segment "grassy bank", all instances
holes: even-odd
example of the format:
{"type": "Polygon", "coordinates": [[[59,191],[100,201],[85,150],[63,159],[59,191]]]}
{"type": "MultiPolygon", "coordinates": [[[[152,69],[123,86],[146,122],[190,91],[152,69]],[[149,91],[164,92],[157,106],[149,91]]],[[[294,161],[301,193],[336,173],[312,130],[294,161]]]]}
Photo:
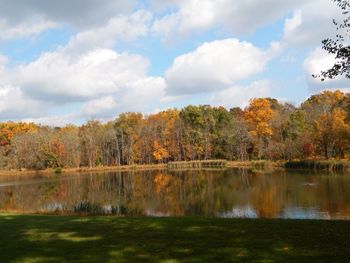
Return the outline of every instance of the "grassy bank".
{"type": "MultiPolygon", "coordinates": [[[[147,165],[134,165],[112,166],[100,166],[89,168],[90,167],[69,168],[65,168],[61,169],[61,173],[92,172],[115,171],[122,171],[143,170],[147,170],[166,169],[167,165],[165,164],[151,164],[147,165]]],[[[26,175],[31,176],[36,174],[47,175],[51,175],[55,173],[56,169],[48,168],[49,169],[39,170],[30,170],[26,169],[18,170],[14,169],[10,170],[0,170],[0,177],[3,176],[7,176],[26,175]]]]}
{"type": "Polygon", "coordinates": [[[285,163],[285,168],[290,169],[298,169],[319,170],[323,170],[337,172],[341,172],[349,170],[350,166],[350,162],[349,161],[337,160],[302,160],[300,161],[290,161],[285,163]]]}
{"type": "Polygon", "coordinates": [[[259,160],[252,160],[250,161],[228,161],[227,163],[227,167],[236,168],[241,168],[239,167],[246,168],[264,169],[269,168],[284,168],[285,162],[286,161],[279,161],[259,160]]]}
{"type": "Polygon", "coordinates": [[[339,172],[350,171],[350,161],[346,160],[309,160],[287,161],[279,160],[281,161],[257,160],[252,160],[250,161],[231,161],[227,163],[228,167],[236,168],[241,167],[257,169],[285,168],[287,169],[302,170],[328,171],[339,172]]]}
{"type": "MultiPolygon", "coordinates": [[[[283,160],[277,161],[262,160],[240,161],[213,160],[213,162],[222,162],[226,165],[219,165],[222,168],[226,167],[229,168],[241,168],[264,169],[282,168],[293,169],[323,170],[334,171],[346,171],[350,169],[350,161],[340,160],[328,160],[284,161],[283,160]]],[[[129,171],[140,170],[138,171],[146,170],[169,169],[169,164],[158,164],[138,165],[109,166],[99,166],[91,168],[87,167],[71,168],[64,168],[59,170],[59,173],[93,172],[116,171],[129,171]]],[[[51,176],[53,174],[58,170],[50,168],[43,170],[30,170],[26,169],[18,170],[14,169],[10,170],[0,170],[0,177],[5,176],[30,176],[38,174],[51,176]]],[[[178,168],[188,169],[195,168],[197,167],[192,165],[195,163],[207,162],[209,161],[190,161],[186,162],[178,162],[183,165],[178,168]]],[[[197,168],[207,169],[210,166],[207,166],[197,168]]],[[[214,168],[218,168],[218,165],[212,165],[214,168]]]]}
{"type": "Polygon", "coordinates": [[[346,262],[350,257],[350,221],[304,221],[282,220],[211,219],[197,218],[128,218],[106,217],[67,217],[24,215],[0,215],[0,262],[175,262],[239,262],[244,261],[271,262],[346,262]]]}

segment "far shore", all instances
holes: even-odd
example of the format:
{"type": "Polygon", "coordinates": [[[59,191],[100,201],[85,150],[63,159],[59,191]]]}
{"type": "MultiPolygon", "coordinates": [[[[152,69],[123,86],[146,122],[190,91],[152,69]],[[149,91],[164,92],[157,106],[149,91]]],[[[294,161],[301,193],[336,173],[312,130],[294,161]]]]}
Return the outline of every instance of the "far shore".
{"type": "MultiPolygon", "coordinates": [[[[70,168],[62,168],[62,173],[78,173],[93,172],[116,171],[135,171],[135,170],[139,171],[150,170],[162,170],[167,169],[167,163],[161,164],[151,164],[141,165],[137,164],[133,165],[109,166],[84,167],[70,168]]],[[[28,175],[26,176],[39,175],[50,175],[55,174],[55,168],[48,168],[46,169],[38,170],[22,169],[0,170],[0,176],[14,176],[19,175],[23,176],[28,175]]],[[[250,168],[255,161],[227,161],[226,168],[250,168]]],[[[283,168],[284,162],[269,162],[270,167],[276,167],[283,168]]]]}
{"type": "MultiPolygon", "coordinates": [[[[124,171],[141,170],[139,171],[146,170],[157,170],[166,169],[167,165],[165,164],[152,164],[150,165],[133,165],[111,166],[102,166],[90,167],[66,168],[62,168],[62,173],[78,173],[93,172],[116,171],[124,171]]],[[[26,175],[30,176],[35,175],[51,175],[55,174],[55,169],[53,168],[47,168],[49,169],[37,170],[31,170],[25,169],[17,170],[19,169],[5,170],[0,170],[0,176],[7,176],[26,175]]],[[[56,173],[57,174],[61,173],[56,173]]]]}
{"type": "MultiPolygon", "coordinates": [[[[160,164],[151,164],[141,165],[137,164],[133,165],[109,166],[84,167],[70,168],[62,168],[62,172],[55,172],[56,168],[49,168],[40,170],[18,169],[4,170],[0,170],[0,177],[11,176],[31,176],[36,175],[49,176],[54,174],[58,174],[65,173],[63,174],[76,173],[96,172],[115,171],[132,171],[159,170],[163,170],[168,169],[167,163],[160,164]]],[[[272,169],[276,168],[280,169],[282,168],[284,169],[287,162],[282,160],[278,161],[272,161],[256,160],[254,161],[227,161],[225,168],[249,168],[272,169]]],[[[310,162],[323,163],[328,163],[332,162],[337,163],[341,163],[348,171],[348,167],[350,167],[350,161],[340,161],[314,160],[310,162]]],[[[297,163],[309,162],[307,161],[299,161],[297,163]]],[[[299,168],[295,168],[295,170],[299,170],[299,168]]]]}

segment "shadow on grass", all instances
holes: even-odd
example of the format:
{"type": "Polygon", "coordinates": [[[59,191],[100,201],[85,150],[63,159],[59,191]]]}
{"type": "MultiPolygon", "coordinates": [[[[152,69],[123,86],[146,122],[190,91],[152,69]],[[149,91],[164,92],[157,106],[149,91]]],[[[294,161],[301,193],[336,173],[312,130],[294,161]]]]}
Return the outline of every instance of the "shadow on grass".
{"type": "Polygon", "coordinates": [[[322,262],[347,262],[350,258],[350,221],[303,221],[281,220],[207,219],[201,218],[131,218],[101,217],[66,217],[44,216],[2,215],[0,219],[0,262],[237,262],[246,261],[269,262],[322,262]]]}

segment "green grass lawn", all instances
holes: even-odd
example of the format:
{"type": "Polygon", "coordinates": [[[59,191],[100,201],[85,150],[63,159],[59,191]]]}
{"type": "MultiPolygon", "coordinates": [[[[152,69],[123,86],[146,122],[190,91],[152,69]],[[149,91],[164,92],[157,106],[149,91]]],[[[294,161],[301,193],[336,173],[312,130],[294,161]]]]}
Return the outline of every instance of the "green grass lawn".
{"type": "Polygon", "coordinates": [[[147,218],[89,217],[14,215],[2,214],[0,218],[0,262],[141,262],[243,262],[350,262],[350,221],[319,221],[265,220],[198,218],[147,218]]]}

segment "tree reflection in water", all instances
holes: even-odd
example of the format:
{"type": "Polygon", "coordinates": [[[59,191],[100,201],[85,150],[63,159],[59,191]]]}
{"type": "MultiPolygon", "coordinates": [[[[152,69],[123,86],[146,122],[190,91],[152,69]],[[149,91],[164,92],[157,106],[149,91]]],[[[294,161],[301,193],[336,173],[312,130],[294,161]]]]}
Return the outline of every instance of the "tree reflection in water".
{"type": "Polygon", "coordinates": [[[130,215],[165,216],[205,216],[228,217],[295,218],[350,219],[350,175],[337,175],[297,173],[289,173],[280,171],[258,172],[245,169],[229,169],[227,170],[208,170],[121,172],[78,174],[54,177],[12,178],[1,179],[0,186],[0,210],[5,211],[68,213],[130,215]]]}

